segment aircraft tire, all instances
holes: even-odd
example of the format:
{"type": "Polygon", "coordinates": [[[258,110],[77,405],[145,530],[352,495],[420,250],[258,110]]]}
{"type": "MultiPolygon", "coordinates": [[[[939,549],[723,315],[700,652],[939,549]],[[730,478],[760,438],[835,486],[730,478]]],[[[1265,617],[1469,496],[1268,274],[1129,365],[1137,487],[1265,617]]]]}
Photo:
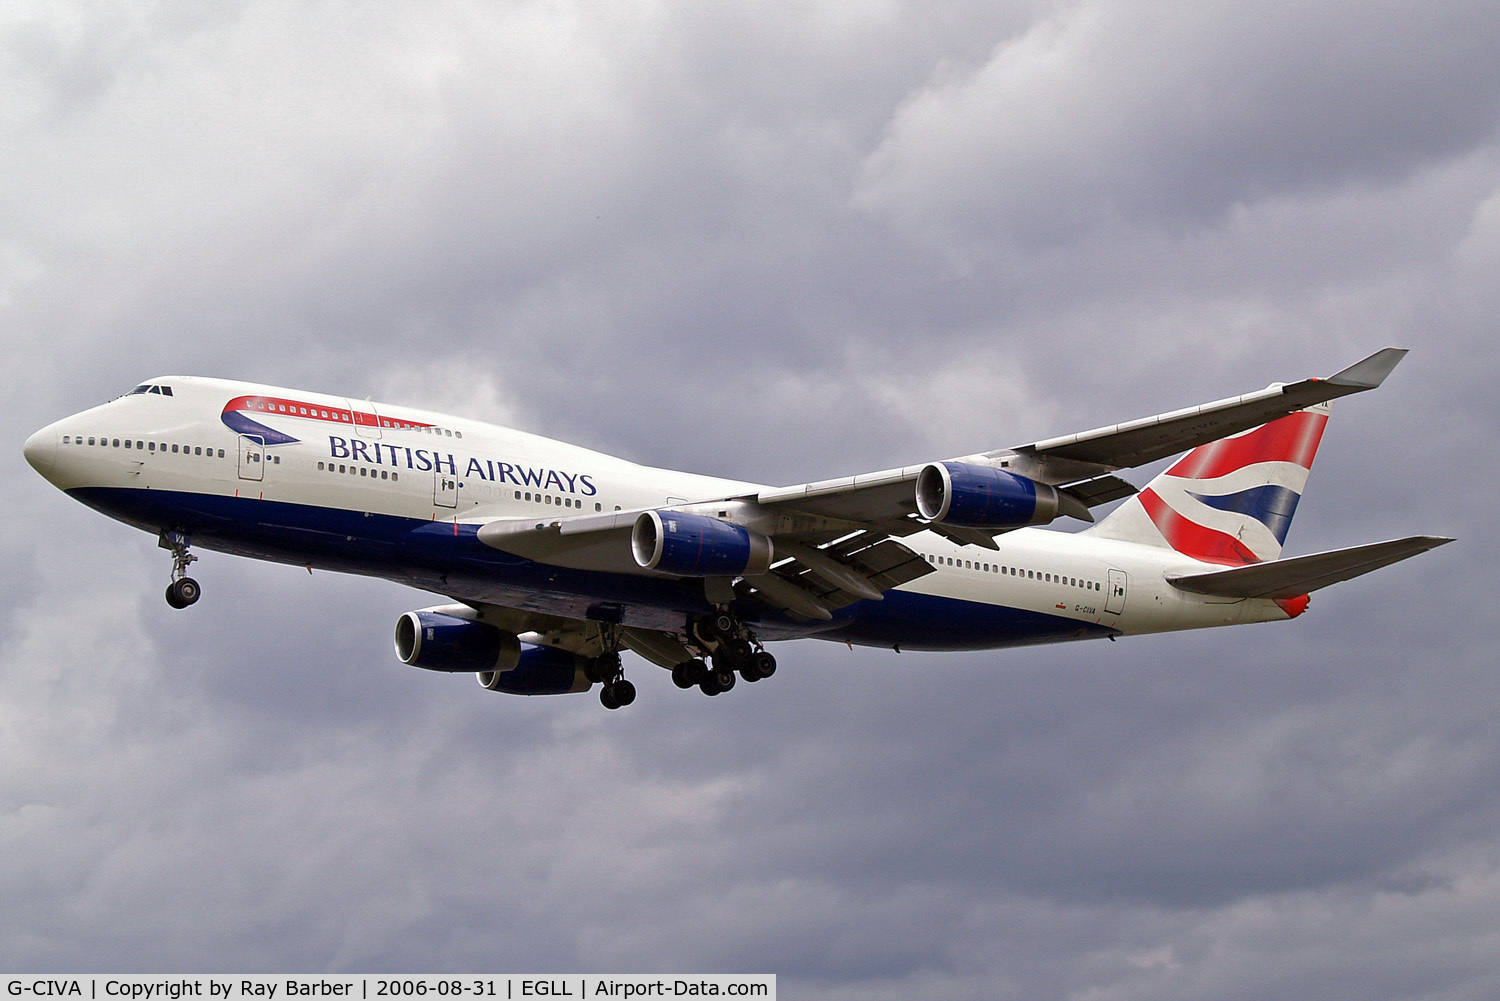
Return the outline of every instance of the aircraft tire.
{"type": "Polygon", "coordinates": [[[166,602],[175,609],[185,608],[197,602],[201,596],[201,587],[193,578],[184,577],[172,582],[166,589],[166,602]]]}
{"type": "Polygon", "coordinates": [[[777,666],[775,656],[763,650],[754,654],[751,662],[757,676],[761,679],[769,678],[775,673],[777,666]]]}
{"type": "Polygon", "coordinates": [[[680,689],[688,689],[698,684],[706,669],[701,660],[688,660],[674,666],[671,671],[673,683],[680,689]]]}
{"type": "Polygon", "coordinates": [[[726,642],[724,646],[724,651],[727,661],[727,666],[734,670],[742,669],[752,661],[754,653],[754,648],[748,640],[742,639],[733,639],[726,642]]]}

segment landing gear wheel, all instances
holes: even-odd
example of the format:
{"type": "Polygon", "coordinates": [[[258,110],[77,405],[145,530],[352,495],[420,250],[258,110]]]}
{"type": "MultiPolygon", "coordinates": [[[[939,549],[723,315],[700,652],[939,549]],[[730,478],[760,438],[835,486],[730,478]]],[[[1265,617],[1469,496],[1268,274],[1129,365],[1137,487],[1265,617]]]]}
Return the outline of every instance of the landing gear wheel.
{"type": "Polygon", "coordinates": [[[614,710],[632,704],[636,696],[635,686],[627,680],[621,678],[605,685],[602,689],[600,695],[601,704],[607,709],[614,710]]]}
{"type": "MultiPolygon", "coordinates": [[[[754,672],[759,679],[769,678],[775,673],[777,666],[775,656],[763,650],[754,654],[751,661],[750,670],[754,672]]],[[[750,680],[748,674],[745,680],[750,680]]]]}
{"type": "Polygon", "coordinates": [[[700,683],[706,673],[707,668],[703,661],[694,659],[680,663],[672,668],[672,681],[679,689],[688,689],[700,683]]]}
{"type": "Polygon", "coordinates": [[[731,690],[736,682],[736,676],[733,670],[716,666],[709,670],[699,685],[705,695],[714,696],[731,690]]]}
{"type": "Polygon", "coordinates": [[[199,559],[189,551],[189,536],[181,532],[163,530],[158,540],[158,546],[171,552],[173,559],[171,582],[166,590],[166,601],[173,608],[180,609],[194,604],[201,595],[201,588],[197,582],[187,575],[188,568],[199,559]]]}
{"type": "Polygon", "coordinates": [[[754,656],[754,647],[748,640],[738,638],[727,641],[724,645],[723,652],[728,664],[731,669],[738,670],[749,664],[754,656]]]}
{"type": "Polygon", "coordinates": [[[763,650],[754,653],[747,664],[739,671],[745,682],[755,682],[772,676],[776,669],[776,662],[774,656],[763,650]]]}
{"type": "Polygon", "coordinates": [[[192,577],[183,577],[173,581],[166,589],[165,597],[168,604],[175,609],[185,608],[197,602],[201,594],[201,587],[192,577]]]}

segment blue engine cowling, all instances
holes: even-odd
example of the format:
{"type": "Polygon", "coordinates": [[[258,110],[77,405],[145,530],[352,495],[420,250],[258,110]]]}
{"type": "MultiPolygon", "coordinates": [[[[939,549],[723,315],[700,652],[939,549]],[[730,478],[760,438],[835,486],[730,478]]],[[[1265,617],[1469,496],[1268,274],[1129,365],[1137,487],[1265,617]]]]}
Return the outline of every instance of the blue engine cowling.
{"type": "Polygon", "coordinates": [[[507,671],[487,671],[478,673],[477,678],[480,685],[488,690],[517,695],[541,695],[564,694],[588,691],[593,685],[585,673],[583,657],[561,649],[521,642],[521,652],[517,666],[507,671]]]}
{"type": "Polygon", "coordinates": [[[517,635],[480,622],[432,611],[405,612],[398,620],[395,633],[396,654],[403,663],[429,670],[457,673],[475,672],[483,688],[512,694],[537,695],[588,691],[591,685],[583,671],[583,658],[561,650],[521,642],[517,635]]]}
{"type": "Polygon", "coordinates": [[[929,521],[958,526],[985,529],[1013,528],[1049,523],[1062,513],[1063,503],[1056,488],[992,467],[953,462],[927,464],[917,477],[916,498],[919,514],[929,521]]]}
{"type": "Polygon", "coordinates": [[[774,549],[769,538],[735,524],[715,518],[672,511],[647,511],[638,516],[632,531],[632,554],[641,568],[682,576],[705,577],[734,576],[766,573],[772,561],[774,549]]]}

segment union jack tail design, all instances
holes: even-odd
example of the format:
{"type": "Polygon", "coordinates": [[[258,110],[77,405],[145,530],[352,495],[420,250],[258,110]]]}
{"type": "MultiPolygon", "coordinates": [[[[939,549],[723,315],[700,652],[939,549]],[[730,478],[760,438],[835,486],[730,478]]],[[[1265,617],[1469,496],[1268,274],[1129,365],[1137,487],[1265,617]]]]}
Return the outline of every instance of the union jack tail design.
{"type": "Polygon", "coordinates": [[[1329,416],[1330,406],[1322,403],[1237,435],[1209,443],[1187,454],[1088,532],[1098,536],[1169,548],[1199,561],[1234,566],[1278,559],[1329,416]]]}

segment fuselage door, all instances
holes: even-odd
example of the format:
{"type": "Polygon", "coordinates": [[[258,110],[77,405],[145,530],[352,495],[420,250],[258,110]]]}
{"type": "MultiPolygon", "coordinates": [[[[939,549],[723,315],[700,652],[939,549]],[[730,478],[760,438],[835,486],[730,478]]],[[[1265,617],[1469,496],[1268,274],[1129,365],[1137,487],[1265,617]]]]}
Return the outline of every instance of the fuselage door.
{"type": "Polygon", "coordinates": [[[381,427],[381,419],[374,404],[368,401],[348,400],[350,411],[356,434],[360,437],[375,440],[382,438],[381,427]]]}
{"type": "Polygon", "coordinates": [[[1128,581],[1128,576],[1124,571],[1113,569],[1108,570],[1107,591],[1104,609],[1109,613],[1118,614],[1122,612],[1125,604],[1128,581]]]}
{"type": "Polygon", "coordinates": [[[265,461],[266,461],[264,439],[260,436],[240,435],[238,439],[238,475],[241,480],[263,481],[265,461]]]}
{"type": "Polygon", "coordinates": [[[453,509],[457,507],[459,491],[459,481],[454,473],[445,471],[440,466],[435,472],[434,495],[434,505],[438,507],[453,509]]]}

